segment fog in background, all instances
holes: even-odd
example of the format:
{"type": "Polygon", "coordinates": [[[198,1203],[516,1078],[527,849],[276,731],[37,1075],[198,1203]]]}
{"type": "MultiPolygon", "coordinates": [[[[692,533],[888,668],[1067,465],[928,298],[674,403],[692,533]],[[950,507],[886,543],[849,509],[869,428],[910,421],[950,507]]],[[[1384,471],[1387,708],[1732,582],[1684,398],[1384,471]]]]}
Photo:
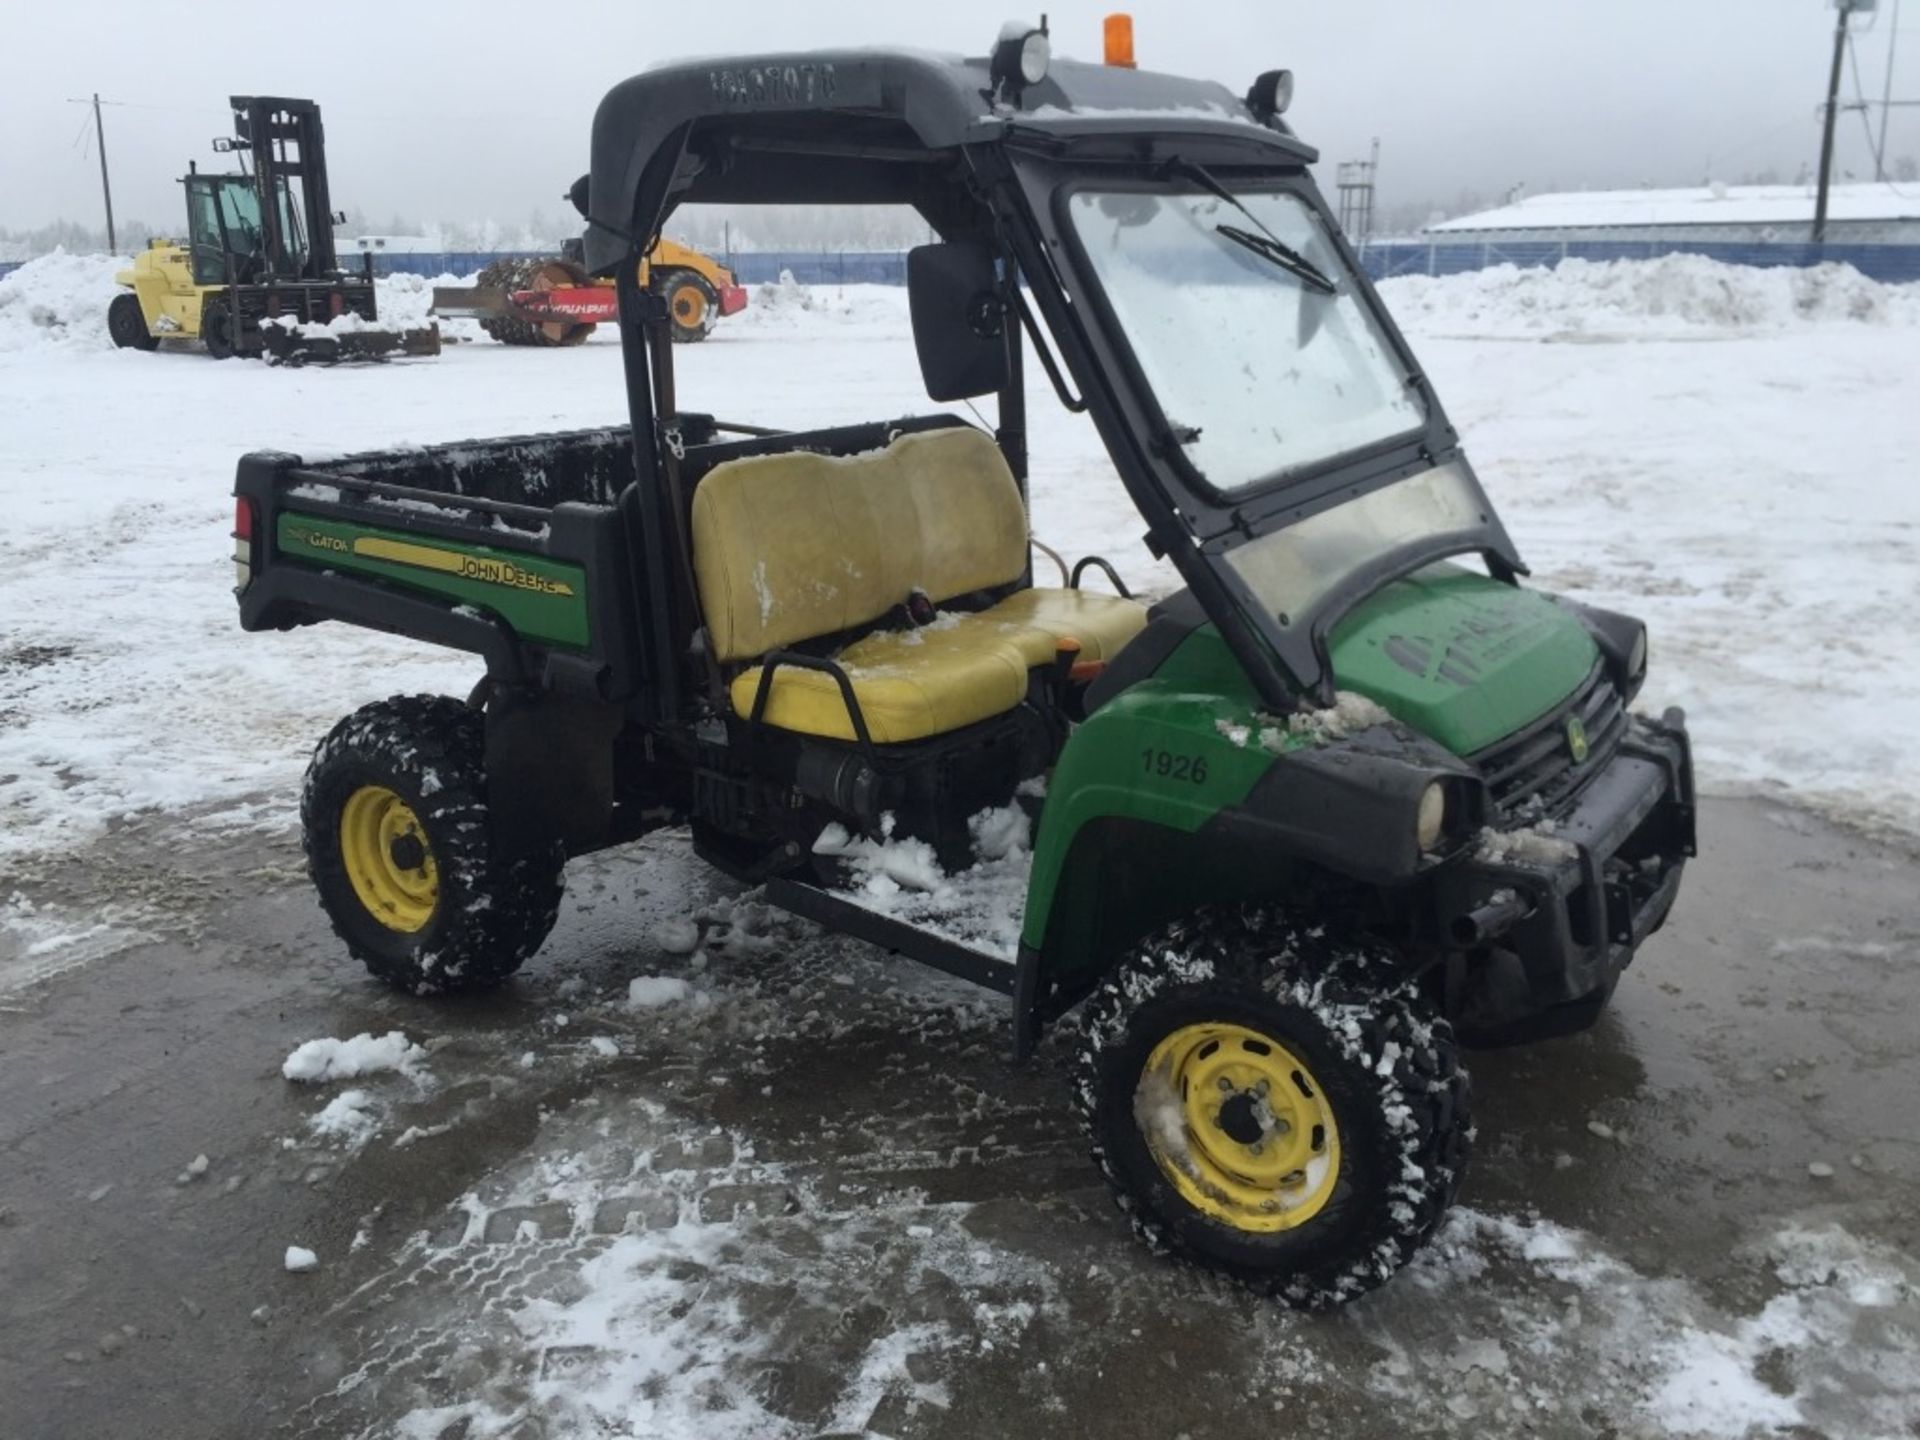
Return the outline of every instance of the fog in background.
{"type": "MultiPolygon", "coordinates": [[[[959,0],[935,6],[844,0],[830,6],[743,0],[712,6],[371,2],[350,0],[293,8],[204,0],[188,6],[0,0],[8,63],[0,98],[0,228],[21,239],[60,220],[100,228],[99,176],[89,111],[67,100],[96,92],[119,103],[104,110],[121,247],[182,228],[179,187],[188,160],[227,170],[208,142],[230,132],[229,93],[308,95],[323,104],[335,205],[353,216],[347,233],[418,233],[429,225],[462,244],[550,241],[578,229],[561,193],[586,166],[590,119],[603,92],[650,62],[679,56],[883,44],[982,54],[1012,10],[1004,0],[959,0]]],[[[1142,1],[1132,6],[1141,66],[1212,77],[1241,92],[1259,70],[1284,65],[1296,71],[1295,129],[1322,152],[1321,179],[1381,139],[1380,229],[1413,230],[1433,216],[1496,203],[1518,184],[1532,191],[1797,178],[1813,172],[1834,18],[1830,0],[1342,0],[1338,5],[1286,0],[1142,1]]],[[[858,217],[772,222],[734,215],[736,243],[855,245],[888,225],[858,217]]],[[[1892,0],[1880,0],[1881,14],[1856,22],[1858,87],[1878,102],[1893,28],[1892,0]]],[[[1103,6],[1053,5],[1049,13],[1056,53],[1098,60],[1103,6]]],[[[1920,0],[1907,0],[1895,79],[1895,97],[1920,98],[1920,0]]],[[[1872,179],[1872,155],[1861,113],[1841,114],[1836,168],[1841,177],[1872,179]]],[[[1920,109],[1894,110],[1888,164],[1920,154],[1920,109]]],[[[1843,76],[1843,103],[1857,92],[1852,64],[1843,76]]]]}

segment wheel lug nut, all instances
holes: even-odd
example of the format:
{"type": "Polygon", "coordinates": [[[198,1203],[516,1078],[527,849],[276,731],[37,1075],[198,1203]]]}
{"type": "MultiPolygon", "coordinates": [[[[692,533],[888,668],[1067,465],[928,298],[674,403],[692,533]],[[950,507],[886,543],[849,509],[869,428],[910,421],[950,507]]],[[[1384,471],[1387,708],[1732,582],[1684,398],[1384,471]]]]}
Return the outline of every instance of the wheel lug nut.
{"type": "Polygon", "coordinates": [[[1258,1096],[1262,1098],[1266,1097],[1270,1092],[1270,1085],[1267,1080],[1263,1079],[1256,1084],[1254,1093],[1258,1096]]]}
{"type": "Polygon", "coordinates": [[[1223,1076],[1217,1080],[1217,1087],[1223,1092],[1230,1092],[1233,1088],[1231,1080],[1227,1077],[1223,1076]]]}
{"type": "Polygon", "coordinates": [[[1263,1153],[1264,1147],[1261,1142],[1254,1142],[1249,1148],[1251,1154],[1257,1156],[1263,1153]]]}

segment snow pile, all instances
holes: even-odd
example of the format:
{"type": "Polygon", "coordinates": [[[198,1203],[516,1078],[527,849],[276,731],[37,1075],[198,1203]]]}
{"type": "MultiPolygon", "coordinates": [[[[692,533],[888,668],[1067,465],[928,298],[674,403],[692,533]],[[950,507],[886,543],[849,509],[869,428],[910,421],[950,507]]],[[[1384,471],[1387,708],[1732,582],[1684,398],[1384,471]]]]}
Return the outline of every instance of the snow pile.
{"type": "Polygon", "coordinates": [[[748,308],[722,321],[715,338],[744,333],[810,331],[822,323],[897,335],[906,316],[906,295],[903,287],[863,283],[844,285],[807,285],[796,282],[790,270],[783,270],[778,281],[749,287],[748,308]]]}
{"type": "Polygon", "coordinates": [[[1692,255],[1671,255],[1652,260],[1592,262],[1571,258],[1552,268],[1503,265],[1451,276],[1398,275],[1381,283],[1380,290],[1394,316],[1408,331],[1454,335],[1533,337],[1544,335],[1685,334],[1703,331],[1778,330],[1802,324],[1836,322],[1920,325],[1920,286],[1881,284],[1845,265],[1763,268],[1737,266],[1692,255]]]}
{"type": "Polygon", "coordinates": [[[50,344],[82,350],[112,348],[106,325],[107,309],[116,295],[125,293],[112,277],[131,263],[121,256],[71,255],[59,250],[31,261],[0,279],[0,351],[27,350],[50,344]]]}
{"type": "Polygon", "coordinates": [[[842,824],[828,824],[814,843],[813,853],[845,860],[851,876],[847,897],[868,909],[1012,962],[1017,957],[1030,867],[1031,822],[1018,804],[981,811],[968,821],[979,863],[951,877],[942,870],[929,843],[910,837],[893,838],[894,816],[884,815],[881,840],[852,836],[842,824]]]}
{"type": "MultiPolygon", "coordinates": [[[[443,341],[488,342],[489,338],[477,320],[436,316],[431,313],[433,290],[437,287],[471,287],[477,283],[477,274],[462,277],[444,273],[432,278],[403,272],[376,278],[377,328],[399,331],[425,328],[430,325],[438,325],[443,341]]],[[[611,337],[617,344],[617,335],[612,327],[603,327],[594,338],[611,337]]]]}
{"type": "Polygon", "coordinates": [[[425,1061],[425,1051],[397,1030],[378,1037],[366,1032],[349,1039],[320,1038],[304,1042],[288,1055],[281,1069],[285,1078],[296,1082],[319,1083],[389,1072],[409,1073],[425,1061]]]}

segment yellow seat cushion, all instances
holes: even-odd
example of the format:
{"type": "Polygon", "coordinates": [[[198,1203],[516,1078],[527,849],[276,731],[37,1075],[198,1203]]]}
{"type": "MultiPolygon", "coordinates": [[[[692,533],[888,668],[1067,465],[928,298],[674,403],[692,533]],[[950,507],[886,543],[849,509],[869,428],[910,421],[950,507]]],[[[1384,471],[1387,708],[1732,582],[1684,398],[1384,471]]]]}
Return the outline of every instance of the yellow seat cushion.
{"type": "Polygon", "coordinates": [[[691,507],[691,534],[696,582],[712,654],[723,663],[755,659],[771,650],[875,623],[918,589],[935,602],[1012,583],[1027,565],[1027,521],[1023,500],[996,442],[978,430],[962,426],[899,436],[882,449],[846,458],[801,451],[737,459],[717,465],[697,484],[691,507]]]}
{"type": "MultiPolygon", "coordinates": [[[[898,436],[882,449],[846,458],[799,451],[727,461],[713,468],[694,490],[691,523],[695,577],[711,651],[721,663],[752,662],[773,650],[874,624],[919,590],[936,603],[1015,582],[1027,567],[1027,519],[1020,492],[994,439],[968,426],[898,436]]],[[[945,733],[1006,712],[1027,695],[1030,668],[1052,663],[1062,639],[1078,640],[1084,660],[1107,660],[1145,624],[1145,607],[1108,595],[1070,590],[1027,590],[980,613],[947,612],[927,628],[869,634],[833,657],[849,678],[875,743],[900,744],[945,733]]],[[[832,675],[781,665],[775,669],[764,720],[783,729],[845,741],[856,738],[847,708],[832,675]]],[[[729,696],[738,715],[751,715],[763,669],[752,665],[733,679],[729,696]]]]}
{"type": "Polygon", "coordinates": [[[1074,589],[1032,588],[1010,595],[983,613],[981,619],[1017,627],[1029,635],[1026,651],[1031,665],[1050,663],[1061,640],[1076,640],[1082,661],[1108,661],[1147,624],[1147,607],[1139,602],[1107,594],[1074,589]]]}
{"type": "MultiPolygon", "coordinates": [[[[876,632],[847,647],[833,658],[849,676],[872,739],[878,744],[896,744],[929,738],[1007,712],[1026,696],[1028,684],[1027,638],[1036,632],[983,622],[983,617],[965,616],[917,630],[876,632]]],[[[771,726],[816,736],[852,741],[856,736],[837,682],[829,674],[782,665],[775,669],[764,719],[771,726]]],[[[750,717],[763,670],[755,666],[735,677],[729,690],[735,713],[750,717]]]]}
{"type": "MultiPolygon", "coordinates": [[[[1029,669],[1053,663],[1062,638],[1078,640],[1082,659],[1107,661],[1146,624],[1146,607],[1137,602],[1099,593],[1049,589],[1020,591],[981,613],[945,612],[933,625],[913,630],[876,632],[832,657],[847,672],[875,743],[900,743],[932,737],[1006,712],[1026,697],[1029,669]]],[[[855,739],[844,701],[831,675],[782,665],[776,669],[764,719],[777,727],[829,738],[855,739]]],[[[762,672],[757,666],[734,678],[730,694],[736,713],[750,716],[762,672]]]]}

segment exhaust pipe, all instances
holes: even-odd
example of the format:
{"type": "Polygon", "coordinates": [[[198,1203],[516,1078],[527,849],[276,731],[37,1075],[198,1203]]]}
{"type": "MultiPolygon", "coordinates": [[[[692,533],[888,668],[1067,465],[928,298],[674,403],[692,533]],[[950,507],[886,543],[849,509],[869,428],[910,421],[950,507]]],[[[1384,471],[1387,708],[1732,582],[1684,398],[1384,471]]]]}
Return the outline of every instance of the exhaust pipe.
{"type": "Polygon", "coordinates": [[[1533,913],[1534,906],[1515,891],[1504,888],[1484,903],[1454,919],[1449,926],[1450,937],[1457,947],[1464,949],[1477,947],[1496,938],[1533,913]]]}

